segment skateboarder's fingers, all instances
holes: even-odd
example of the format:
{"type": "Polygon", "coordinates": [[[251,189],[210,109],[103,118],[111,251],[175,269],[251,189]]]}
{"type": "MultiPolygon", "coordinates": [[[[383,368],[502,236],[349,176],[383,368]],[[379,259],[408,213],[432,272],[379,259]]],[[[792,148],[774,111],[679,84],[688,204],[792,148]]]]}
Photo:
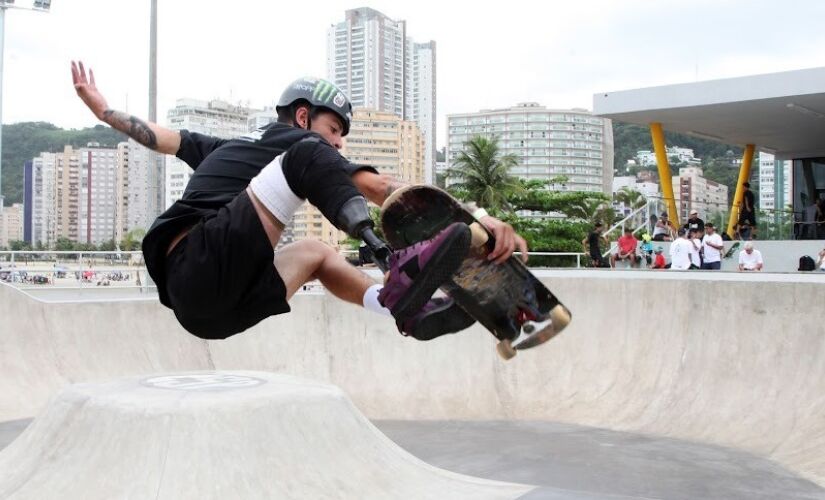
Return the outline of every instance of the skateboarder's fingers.
{"type": "Polygon", "coordinates": [[[515,235],[516,243],[518,249],[521,253],[521,258],[523,262],[527,262],[528,258],[528,246],[526,240],[519,235],[515,235]]]}
{"type": "Polygon", "coordinates": [[[506,261],[512,253],[515,248],[514,234],[512,231],[508,231],[506,227],[500,226],[497,231],[495,248],[488,258],[498,264],[500,264],[506,261]]]}

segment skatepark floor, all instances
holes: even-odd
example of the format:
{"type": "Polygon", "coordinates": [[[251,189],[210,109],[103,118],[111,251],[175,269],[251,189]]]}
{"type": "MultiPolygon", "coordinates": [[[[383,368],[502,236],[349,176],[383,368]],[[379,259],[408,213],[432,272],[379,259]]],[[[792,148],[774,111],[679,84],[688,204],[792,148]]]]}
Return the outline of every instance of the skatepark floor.
{"type": "MultiPolygon", "coordinates": [[[[540,487],[521,498],[525,500],[548,499],[596,500],[647,499],[710,499],[757,500],[761,499],[818,500],[825,499],[825,489],[786,470],[774,462],[733,449],[685,441],[550,422],[466,421],[373,421],[380,430],[404,449],[433,466],[477,477],[536,485],[540,487]]],[[[0,423],[0,450],[26,429],[30,419],[0,423]]]]}

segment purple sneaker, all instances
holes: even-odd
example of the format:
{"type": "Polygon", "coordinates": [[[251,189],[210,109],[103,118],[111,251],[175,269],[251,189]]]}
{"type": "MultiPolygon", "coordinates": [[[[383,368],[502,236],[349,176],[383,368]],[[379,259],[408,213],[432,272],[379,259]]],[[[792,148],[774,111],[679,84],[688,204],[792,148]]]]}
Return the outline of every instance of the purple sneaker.
{"type": "Polygon", "coordinates": [[[420,312],[399,326],[400,332],[406,336],[410,336],[423,341],[431,340],[440,336],[465,330],[474,324],[475,320],[456,304],[451,297],[438,297],[430,300],[424,305],[420,312]]]}
{"type": "Polygon", "coordinates": [[[399,325],[419,312],[432,296],[436,289],[452,276],[468,253],[471,240],[471,232],[467,225],[461,222],[452,224],[432,238],[415,244],[395,252],[389,257],[389,276],[378,297],[379,302],[385,307],[389,309],[399,325]]]}

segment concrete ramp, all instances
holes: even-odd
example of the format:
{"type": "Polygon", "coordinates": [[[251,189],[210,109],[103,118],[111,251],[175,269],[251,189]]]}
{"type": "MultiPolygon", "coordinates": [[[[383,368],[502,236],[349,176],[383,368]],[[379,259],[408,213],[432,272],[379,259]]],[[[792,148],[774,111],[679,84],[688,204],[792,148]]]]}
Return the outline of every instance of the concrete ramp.
{"type": "Polygon", "coordinates": [[[409,498],[502,499],[516,498],[534,489],[530,486],[495,482],[459,475],[429,466],[401,449],[377,430],[338,387],[301,378],[260,372],[199,372],[126,378],[104,383],[72,385],[60,392],[26,431],[0,454],[0,499],[80,498],[89,499],[135,498],[179,499],[334,498],[409,498]]]}

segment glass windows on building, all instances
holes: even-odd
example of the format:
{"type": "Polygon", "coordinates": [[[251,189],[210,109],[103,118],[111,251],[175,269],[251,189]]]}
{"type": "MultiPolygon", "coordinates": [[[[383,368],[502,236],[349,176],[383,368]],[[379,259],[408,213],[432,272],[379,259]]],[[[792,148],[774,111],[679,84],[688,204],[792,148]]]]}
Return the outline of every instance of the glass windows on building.
{"type": "Polygon", "coordinates": [[[825,239],[825,224],[817,224],[817,204],[821,213],[825,213],[825,157],[817,158],[793,159],[793,199],[794,239],[825,239]]]}

